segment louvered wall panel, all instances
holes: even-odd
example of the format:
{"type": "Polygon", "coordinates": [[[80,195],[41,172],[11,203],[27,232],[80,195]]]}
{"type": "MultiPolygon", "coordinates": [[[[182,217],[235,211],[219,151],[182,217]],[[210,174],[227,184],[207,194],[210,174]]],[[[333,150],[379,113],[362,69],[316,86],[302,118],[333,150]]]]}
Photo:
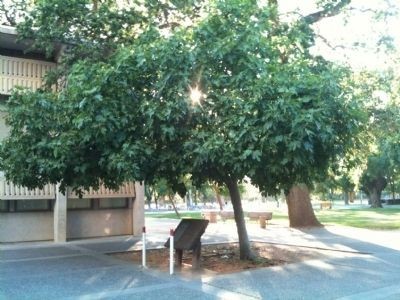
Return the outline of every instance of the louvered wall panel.
{"type": "MultiPolygon", "coordinates": [[[[55,185],[49,184],[45,185],[42,189],[29,189],[25,187],[19,186],[12,183],[4,180],[0,180],[0,200],[6,200],[51,199],[55,199],[55,185]]],[[[100,187],[99,190],[90,189],[89,191],[85,191],[82,198],[90,199],[93,198],[130,198],[135,197],[135,191],[134,182],[124,184],[117,190],[112,190],[108,189],[103,186],[100,187]]],[[[68,198],[75,199],[80,198],[76,193],[68,192],[68,198]]]]}
{"type": "Polygon", "coordinates": [[[41,199],[55,199],[55,186],[51,184],[48,184],[43,187],[43,189],[35,189],[31,190],[25,187],[20,186],[16,185],[11,182],[4,181],[0,181],[0,200],[8,200],[41,199]]]}
{"type": "Polygon", "coordinates": [[[0,56],[0,94],[10,95],[12,89],[16,86],[20,86],[29,88],[35,90],[41,87],[43,83],[43,78],[47,72],[54,68],[57,64],[50,62],[18,58],[5,56],[0,56]]]}
{"type": "MultiPolygon", "coordinates": [[[[124,184],[117,190],[114,190],[108,189],[103,186],[101,186],[98,190],[90,189],[83,194],[82,198],[128,198],[135,197],[135,189],[134,184],[133,182],[129,182],[124,184]]],[[[75,193],[71,192],[70,192],[68,194],[68,198],[70,198],[75,199],[80,197],[75,193]]]]}

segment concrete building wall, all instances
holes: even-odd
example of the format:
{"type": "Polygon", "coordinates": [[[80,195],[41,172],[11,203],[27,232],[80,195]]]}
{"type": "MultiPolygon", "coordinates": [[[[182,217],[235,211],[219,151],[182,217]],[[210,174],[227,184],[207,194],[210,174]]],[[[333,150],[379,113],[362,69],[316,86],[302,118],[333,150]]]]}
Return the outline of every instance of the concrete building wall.
{"type": "Polygon", "coordinates": [[[67,217],[67,239],[76,238],[80,238],[97,237],[117,235],[128,235],[132,234],[132,209],[102,209],[100,210],[68,210],[67,217]]]}
{"type": "MultiPolygon", "coordinates": [[[[132,209],[111,209],[109,210],[86,210],[68,211],[67,218],[67,239],[98,237],[118,235],[131,235],[133,231],[132,220],[132,209]]],[[[15,242],[54,240],[54,231],[53,212],[26,212],[20,213],[14,212],[12,213],[0,213],[0,242],[4,243],[15,242]]]]}
{"type": "Polygon", "coordinates": [[[9,242],[34,241],[53,240],[53,212],[14,212],[12,213],[0,213],[0,242],[9,242]]]}

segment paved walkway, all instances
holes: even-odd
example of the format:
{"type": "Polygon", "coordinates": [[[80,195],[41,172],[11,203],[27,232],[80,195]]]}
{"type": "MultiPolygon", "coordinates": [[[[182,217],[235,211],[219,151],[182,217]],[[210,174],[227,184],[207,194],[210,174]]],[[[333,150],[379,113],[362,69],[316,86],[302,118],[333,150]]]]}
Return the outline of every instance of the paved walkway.
{"type": "MultiPolygon", "coordinates": [[[[103,253],[124,251],[141,247],[140,239],[129,237],[119,237],[69,242],[65,244],[39,243],[0,246],[0,299],[182,299],[186,298],[199,299],[400,299],[400,231],[377,231],[331,226],[322,229],[294,230],[280,224],[270,226],[265,230],[258,228],[256,224],[248,224],[248,230],[252,240],[274,243],[342,250],[330,259],[305,261],[306,262],[223,275],[187,279],[177,275],[172,276],[112,258],[103,253]]],[[[146,219],[149,244],[153,247],[162,246],[168,236],[169,228],[174,228],[178,221],[162,219],[146,219]]],[[[210,243],[237,240],[234,223],[210,224],[202,239],[203,243],[210,243]]]]}

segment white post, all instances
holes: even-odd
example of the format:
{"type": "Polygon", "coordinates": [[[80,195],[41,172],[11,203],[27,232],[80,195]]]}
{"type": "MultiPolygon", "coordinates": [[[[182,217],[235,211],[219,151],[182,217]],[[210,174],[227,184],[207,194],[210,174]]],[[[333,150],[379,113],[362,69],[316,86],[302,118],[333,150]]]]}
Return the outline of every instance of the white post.
{"type": "Polygon", "coordinates": [[[172,229],[170,229],[170,274],[171,276],[174,272],[174,230],[172,229]]]}
{"type": "Polygon", "coordinates": [[[145,226],[143,226],[142,231],[142,265],[145,269],[146,267],[146,230],[145,226]]]}

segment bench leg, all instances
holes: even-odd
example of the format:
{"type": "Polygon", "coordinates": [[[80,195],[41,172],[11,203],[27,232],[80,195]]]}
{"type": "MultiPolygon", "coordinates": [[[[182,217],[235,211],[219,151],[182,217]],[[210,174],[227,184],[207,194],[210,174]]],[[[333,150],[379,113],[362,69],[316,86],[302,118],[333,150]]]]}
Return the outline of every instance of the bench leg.
{"type": "Polygon", "coordinates": [[[266,227],[267,221],[265,217],[260,216],[259,219],[259,224],[262,229],[265,229],[266,227]]]}
{"type": "Polygon", "coordinates": [[[182,267],[183,257],[183,250],[179,249],[176,249],[175,251],[175,255],[176,259],[177,267],[180,268],[182,267]]]}
{"type": "Polygon", "coordinates": [[[193,248],[192,259],[192,266],[193,270],[197,270],[200,269],[200,265],[201,249],[201,243],[200,241],[194,249],[193,248]]]}

